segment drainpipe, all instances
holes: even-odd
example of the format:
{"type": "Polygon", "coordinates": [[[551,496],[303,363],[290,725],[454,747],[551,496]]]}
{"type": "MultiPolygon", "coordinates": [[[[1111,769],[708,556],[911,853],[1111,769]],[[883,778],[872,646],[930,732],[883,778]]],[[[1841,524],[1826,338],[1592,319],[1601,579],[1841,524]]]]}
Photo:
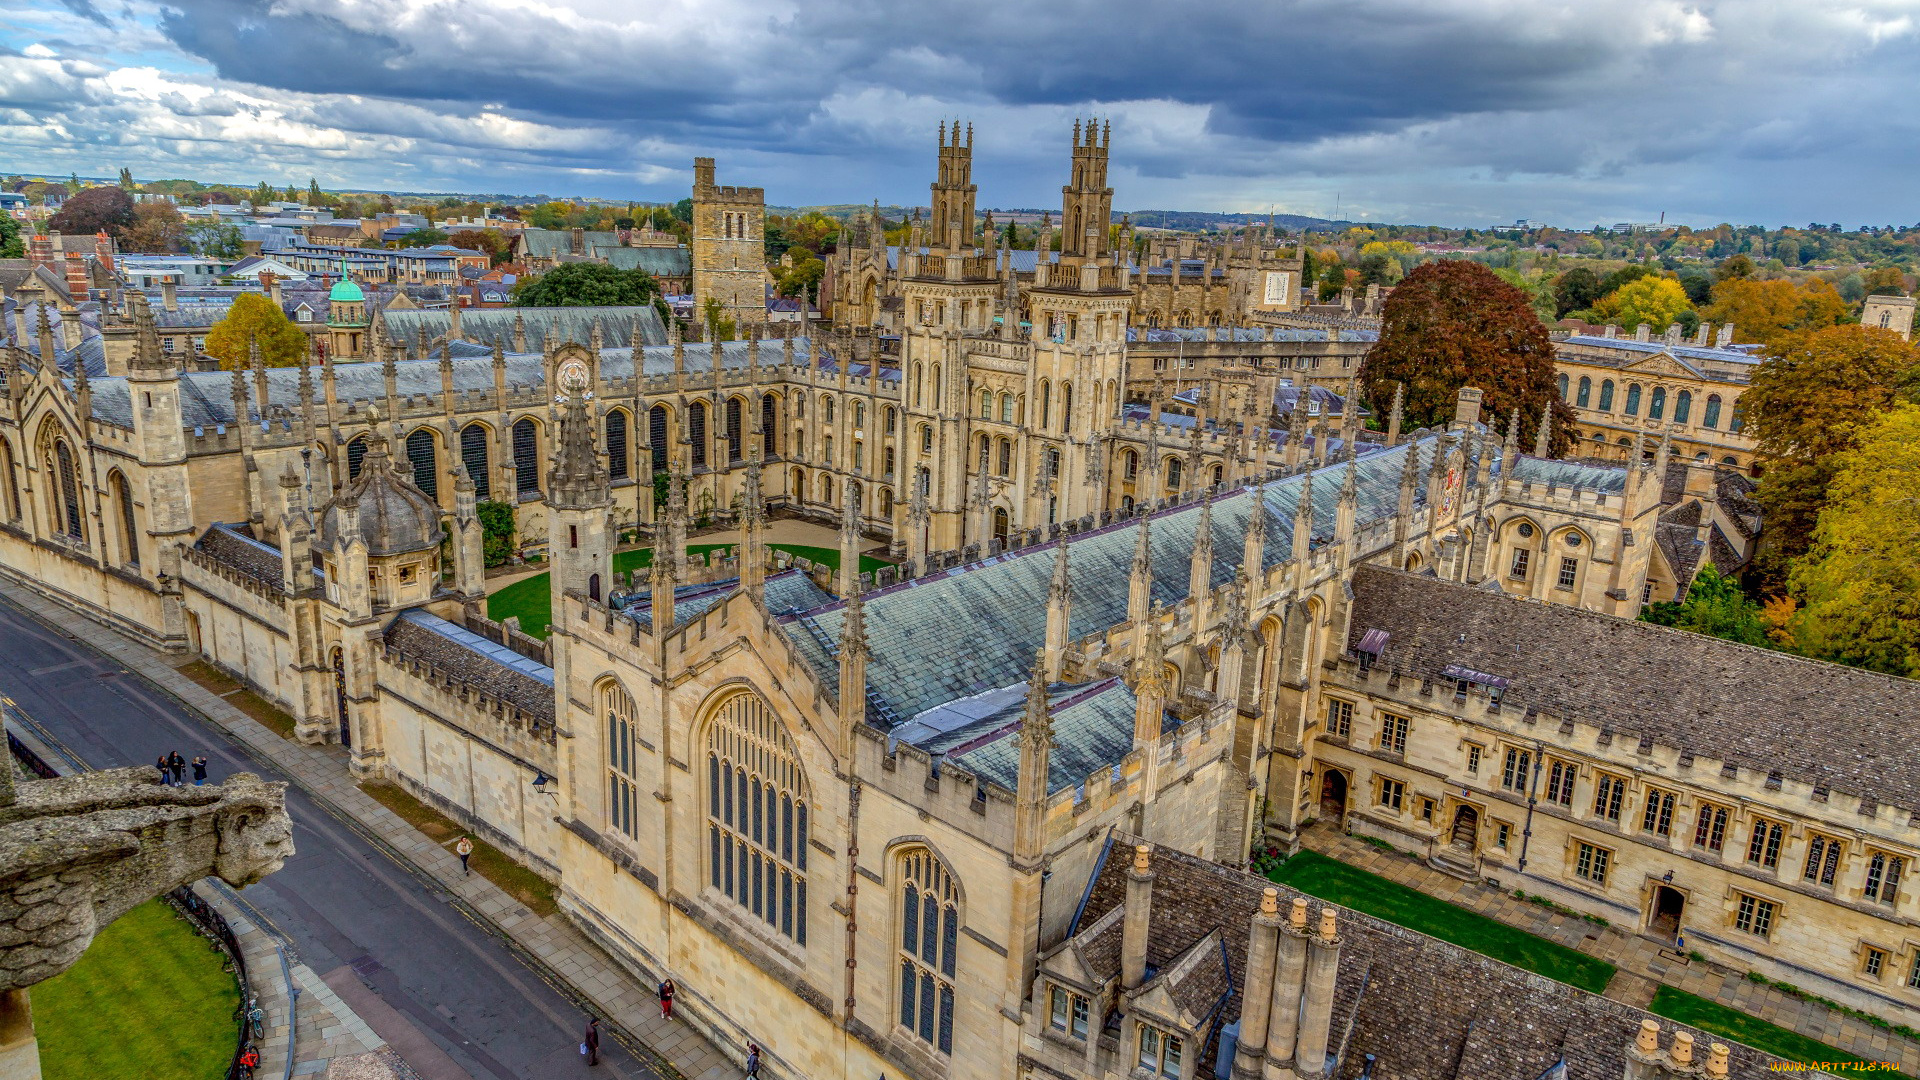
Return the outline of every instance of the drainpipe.
{"type": "Polygon", "coordinates": [[[1531,826],[1537,801],[1536,797],[1538,780],[1544,764],[1543,744],[1536,739],[1528,793],[1527,814],[1523,830],[1522,848],[1518,862],[1518,870],[1524,874],[1528,861],[1528,851],[1531,834],[1531,826]]]}

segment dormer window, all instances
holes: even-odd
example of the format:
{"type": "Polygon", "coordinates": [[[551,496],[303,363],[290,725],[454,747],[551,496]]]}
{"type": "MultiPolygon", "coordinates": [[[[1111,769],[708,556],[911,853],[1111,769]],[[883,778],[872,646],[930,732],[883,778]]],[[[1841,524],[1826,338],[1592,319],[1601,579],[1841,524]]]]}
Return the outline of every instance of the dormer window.
{"type": "Polygon", "coordinates": [[[1179,1037],[1162,1031],[1142,1022],[1138,1027],[1138,1068],[1148,1073],[1175,1080],[1181,1077],[1184,1058],[1184,1041],[1179,1037]]]}

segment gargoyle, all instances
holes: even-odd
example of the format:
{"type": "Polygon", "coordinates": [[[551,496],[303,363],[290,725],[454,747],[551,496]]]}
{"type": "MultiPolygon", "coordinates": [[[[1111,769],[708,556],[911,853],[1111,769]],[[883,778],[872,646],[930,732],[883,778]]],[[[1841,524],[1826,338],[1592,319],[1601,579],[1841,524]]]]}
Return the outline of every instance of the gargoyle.
{"type": "Polygon", "coordinates": [[[171,787],[160,784],[151,769],[142,767],[107,770],[54,779],[0,784],[0,991],[20,990],[58,974],[78,960],[98,930],[141,902],[211,874],[239,888],[276,871],[293,852],[291,823],[284,809],[286,784],[239,772],[221,785],[171,787]]]}

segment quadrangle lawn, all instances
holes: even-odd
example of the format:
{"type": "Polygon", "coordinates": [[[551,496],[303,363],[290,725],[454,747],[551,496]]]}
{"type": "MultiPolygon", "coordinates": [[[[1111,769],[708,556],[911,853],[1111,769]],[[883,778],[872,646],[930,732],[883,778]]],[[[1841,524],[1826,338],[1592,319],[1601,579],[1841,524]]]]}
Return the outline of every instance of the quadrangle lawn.
{"type": "Polygon", "coordinates": [[[239,992],[235,976],[225,969],[225,956],[163,901],[156,899],[136,907],[101,931],[75,966],[29,991],[44,1080],[216,1080],[224,1075],[236,1045],[239,992]]]}
{"type": "MultiPolygon", "coordinates": [[[[487,610],[489,618],[498,621],[518,616],[522,630],[536,637],[545,638],[551,617],[550,574],[542,573],[520,580],[488,596],[487,610]]],[[[838,549],[804,545],[775,543],[768,546],[837,570],[840,562],[838,549]]],[[[613,559],[615,572],[620,573],[651,567],[652,548],[640,548],[616,553],[613,559]]],[[[689,553],[704,554],[718,549],[738,546],[734,543],[721,544],[693,544],[688,546],[689,553]]],[[[891,564],[868,556],[861,556],[861,569],[870,572],[891,564]]]]}
{"type": "Polygon", "coordinates": [[[1616,970],[1614,965],[1312,851],[1297,852],[1269,875],[1273,880],[1319,897],[1597,994],[1602,993],[1616,970]]]}

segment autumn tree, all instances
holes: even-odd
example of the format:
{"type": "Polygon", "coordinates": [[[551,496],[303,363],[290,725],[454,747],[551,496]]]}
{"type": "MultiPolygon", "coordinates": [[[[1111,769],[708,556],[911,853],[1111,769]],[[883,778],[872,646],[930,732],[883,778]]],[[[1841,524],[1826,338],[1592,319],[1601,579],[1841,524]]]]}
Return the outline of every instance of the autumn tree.
{"type": "Polygon", "coordinates": [[[92,234],[104,230],[111,236],[117,237],[134,222],[134,203],[129,194],[117,186],[101,186],[86,189],[70,197],[47,222],[48,229],[66,234],[92,234]]]}
{"type": "Polygon", "coordinates": [[[1777,574],[1782,560],[1804,552],[1823,506],[1837,456],[1854,448],[1856,424],[1869,424],[1903,400],[1912,401],[1920,387],[1920,352],[1892,332],[1875,327],[1834,326],[1767,347],[1742,400],[1748,430],[1766,466],[1757,494],[1767,525],[1762,542],[1777,574]]]}
{"type": "Polygon", "coordinates": [[[1869,269],[1862,277],[1862,285],[1866,295],[1888,295],[1899,296],[1907,294],[1905,278],[1899,267],[1891,265],[1883,265],[1869,269]]]}
{"type": "Polygon", "coordinates": [[[494,229],[465,229],[451,233],[446,242],[456,247],[483,252],[488,254],[491,266],[506,261],[511,245],[503,233],[494,229]]]}
{"type": "Polygon", "coordinates": [[[445,231],[433,228],[418,228],[403,234],[394,244],[401,249],[421,248],[447,244],[449,240],[449,234],[445,231]]]}
{"type": "Polygon", "coordinates": [[[1798,648],[1809,655],[1907,677],[1920,677],[1920,561],[1913,554],[1920,549],[1920,406],[1906,404],[1883,414],[1857,431],[1857,446],[1838,456],[1811,550],[1791,571],[1791,589],[1802,604],[1789,623],[1798,648]]]}
{"type": "Polygon", "coordinates": [[[294,366],[302,362],[308,347],[308,338],[269,297],[258,293],[240,293],[235,299],[226,316],[210,328],[205,340],[205,352],[219,360],[222,370],[242,369],[249,363],[249,339],[258,343],[263,365],[270,367],[294,366]]]}
{"type": "Polygon", "coordinates": [[[134,209],[133,224],[123,231],[119,241],[122,250],[141,253],[168,254],[185,250],[188,238],[186,221],[172,203],[161,201],[139,203],[134,209]]]}
{"type": "Polygon", "coordinates": [[[1618,288],[1594,304],[1592,309],[1596,318],[1630,328],[1646,323],[1654,333],[1663,333],[1670,324],[1692,308],[1685,291],[1678,281],[1668,277],[1648,275],[1640,277],[1618,288]]]}
{"type": "Polygon", "coordinates": [[[1521,411],[1523,443],[1531,447],[1542,412],[1552,403],[1554,420],[1551,450],[1556,456],[1569,449],[1574,412],[1557,396],[1553,349],[1545,328],[1521,292],[1478,263],[1444,259],[1414,268],[1383,304],[1381,337],[1368,351],[1359,374],[1367,400],[1382,414],[1394,397],[1396,384],[1405,383],[1404,420],[1406,428],[1443,426],[1452,419],[1458,390],[1470,385],[1483,391],[1483,417],[1497,425],[1516,407],[1521,411]]]}
{"type": "Polygon", "coordinates": [[[1758,280],[1750,278],[1727,278],[1714,285],[1712,305],[1700,314],[1708,323],[1734,323],[1738,340],[1771,346],[1795,335],[1840,324],[1849,317],[1849,306],[1831,284],[1816,278],[1799,287],[1786,279],[1758,280]]]}
{"type": "Polygon", "coordinates": [[[1752,278],[1757,269],[1752,259],[1744,254],[1737,254],[1723,261],[1714,268],[1713,276],[1716,282],[1734,279],[1747,279],[1752,278]]]}
{"type": "Polygon", "coordinates": [[[816,291],[824,275],[825,265],[822,260],[801,249],[792,249],[800,254],[794,259],[791,267],[775,270],[777,294],[783,296],[792,297],[800,295],[802,290],[816,291]]]}

